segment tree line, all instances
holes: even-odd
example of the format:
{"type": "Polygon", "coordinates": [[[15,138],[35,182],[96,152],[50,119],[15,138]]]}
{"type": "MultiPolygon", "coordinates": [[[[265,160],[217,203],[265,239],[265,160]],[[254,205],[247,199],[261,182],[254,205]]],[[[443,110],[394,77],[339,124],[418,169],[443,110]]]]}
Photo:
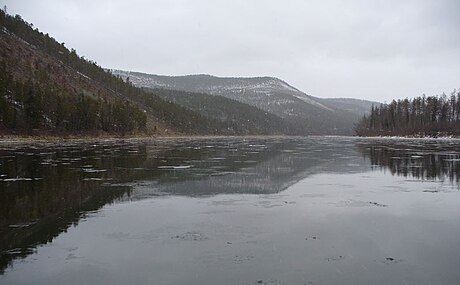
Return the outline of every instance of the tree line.
{"type": "Polygon", "coordinates": [[[364,116],[357,125],[355,129],[357,135],[362,136],[430,136],[434,137],[439,136],[447,136],[451,135],[456,136],[460,135],[460,90],[454,90],[449,96],[445,94],[438,96],[428,96],[424,95],[411,99],[394,100],[388,104],[382,104],[379,106],[372,106],[370,114],[364,116]]]}
{"type": "Polygon", "coordinates": [[[5,65],[0,61],[0,130],[11,132],[29,132],[33,130],[45,130],[61,132],[82,132],[99,131],[123,133],[128,133],[138,130],[145,131],[146,123],[146,115],[138,108],[129,102],[120,99],[109,101],[105,99],[91,97],[82,93],[76,94],[67,94],[62,90],[55,92],[51,87],[52,83],[48,81],[35,82],[31,80],[23,81],[14,79],[5,69],[5,65]]]}

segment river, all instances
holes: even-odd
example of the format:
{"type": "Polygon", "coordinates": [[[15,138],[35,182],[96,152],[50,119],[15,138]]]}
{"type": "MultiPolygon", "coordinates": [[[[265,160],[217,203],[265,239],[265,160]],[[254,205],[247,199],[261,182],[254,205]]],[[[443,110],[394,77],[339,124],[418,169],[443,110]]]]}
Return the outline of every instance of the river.
{"type": "Polygon", "coordinates": [[[233,138],[114,140],[85,142],[0,144],[0,284],[273,284],[460,284],[460,192],[460,140],[378,139],[342,137],[233,138]]]}

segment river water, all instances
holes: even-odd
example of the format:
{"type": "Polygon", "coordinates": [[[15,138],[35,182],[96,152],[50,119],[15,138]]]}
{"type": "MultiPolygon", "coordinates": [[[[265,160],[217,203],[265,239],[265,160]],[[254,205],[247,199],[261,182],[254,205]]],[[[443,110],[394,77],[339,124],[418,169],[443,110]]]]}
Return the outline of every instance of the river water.
{"type": "Polygon", "coordinates": [[[113,140],[89,142],[0,144],[0,284],[294,284],[460,284],[460,197],[458,181],[460,177],[460,140],[379,139],[326,137],[288,138],[230,138],[131,140],[113,140]]]}

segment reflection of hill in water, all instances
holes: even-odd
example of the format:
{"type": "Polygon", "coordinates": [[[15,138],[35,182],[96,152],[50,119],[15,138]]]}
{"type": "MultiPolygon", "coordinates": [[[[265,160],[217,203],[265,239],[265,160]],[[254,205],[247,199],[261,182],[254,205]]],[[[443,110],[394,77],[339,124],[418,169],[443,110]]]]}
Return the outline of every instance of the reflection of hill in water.
{"type": "Polygon", "coordinates": [[[357,147],[367,160],[368,158],[373,167],[388,170],[394,175],[400,175],[406,177],[411,177],[423,180],[432,180],[449,181],[452,183],[458,183],[460,175],[460,150],[458,142],[441,141],[411,140],[403,140],[401,141],[391,140],[374,141],[362,142],[357,143],[357,147]]]}
{"type": "Polygon", "coordinates": [[[37,246],[51,241],[70,226],[76,223],[89,212],[96,211],[106,204],[127,199],[138,199],[167,194],[197,196],[224,193],[277,193],[310,174],[325,171],[350,172],[348,165],[354,160],[359,159],[350,144],[348,148],[333,141],[302,139],[252,139],[228,138],[208,140],[162,140],[146,142],[138,141],[110,141],[91,144],[4,146],[0,150],[0,269],[5,269],[13,259],[30,254],[37,246]]]}
{"type": "Polygon", "coordinates": [[[200,195],[226,194],[239,193],[266,194],[280,192],[308,175],[325,171],[342,172],[351,172],[356,171],[362,160],[351,147],[345,148],[339,147],[335,144],[321,143],[321,140],[314,141],[302,139],[279,140],[274,140],[256,144],[250,142],[233,144],[229,151],[221,152],[218,145],[214,151],[210,151],[199,160],[183,160],[184,166],[193,166],[186,169],[163,169],[164,174],[159,174],[159,180],[148,181],[147,179],[139,183],[135,183],[131,193],[131,198],[143,198],[150,195],[160,195],[169,194],[195,196],[200,195]]]}

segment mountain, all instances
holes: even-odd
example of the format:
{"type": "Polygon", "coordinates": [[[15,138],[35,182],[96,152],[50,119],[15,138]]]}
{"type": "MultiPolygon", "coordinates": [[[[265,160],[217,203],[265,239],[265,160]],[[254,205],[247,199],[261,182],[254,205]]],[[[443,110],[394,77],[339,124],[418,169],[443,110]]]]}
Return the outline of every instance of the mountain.
{"type": "Polygon", "coordinates": [[[253,106],[284,119],[296,128],[300,134],[353,134],[354,125],[365,113],[368,106],[379,103],[354,99],[321,99],[308,95],[278,78],[270,77],[238,78],[225,78],[208,75],[165,76],[118,70],[110,70],[113,74],[131,82],[136,86],[146,88],[158,88],[222,96],[231,99],[253,106]]]}

